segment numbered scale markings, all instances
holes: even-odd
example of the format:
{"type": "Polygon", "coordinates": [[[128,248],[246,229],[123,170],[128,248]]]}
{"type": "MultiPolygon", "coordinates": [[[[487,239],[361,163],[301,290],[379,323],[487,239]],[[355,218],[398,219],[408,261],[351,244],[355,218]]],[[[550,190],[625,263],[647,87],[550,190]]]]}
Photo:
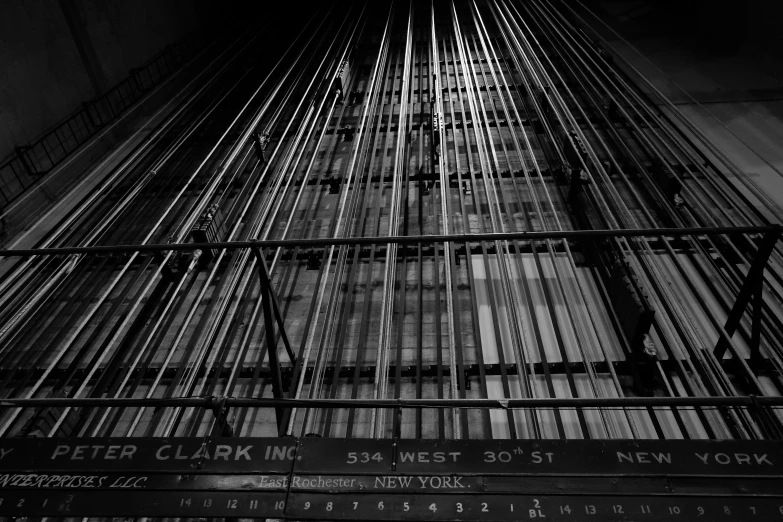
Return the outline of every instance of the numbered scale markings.
{"type": "Polygon", "coordinates": [[[550,522],[595,520],[600,521],[682,521],[693,520],[734,522],[783,520],[783,498],[746,498],[650,496],[618,497],[575,496],[463,495],[376,495],[313,494],[291,493],[285,516],[297,519],[342,520],[530,520],[543,519],[550,522]]]}
{"type": "Polygon", "coordinates": [[[143,516],[279,518],[284,515],[286,493],[230,492],[217,492],[135,491],[131,492],[40,490],[30,491],[17,490],[2,492],[0,499],[0,516],[143,516]]]}
{"type": "Polygon", "coordinates": [[[132,492],[39,490],[3,491],[0,501],[0,516],[144,516],[278,518],[330,520],[503,520],[596,521],[720,521],[731,522],[783,520],[783,498],[759,497],[627,496],[559,495],[555,496],[426,494],[384,494],[306,493],[292,492],[287,501],[285,492],[136,491],[132,492]]]}

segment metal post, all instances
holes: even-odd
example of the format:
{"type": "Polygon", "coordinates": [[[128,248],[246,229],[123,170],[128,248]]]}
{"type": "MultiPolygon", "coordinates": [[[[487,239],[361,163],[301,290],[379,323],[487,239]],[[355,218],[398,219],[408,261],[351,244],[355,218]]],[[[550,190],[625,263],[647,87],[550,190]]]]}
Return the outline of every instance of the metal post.
{"type": "MultiPolygon", "coordinates": [[[[20,147],[15,147],[15,151],[19,160],[23,166],[28,175],[32,178],[36,177],[38,173],[36,173],[26,153],[29,147],[20,147]]],[[[23,184],[21,185],[25,188],[27,187],[23,184]]]]}
{"type": "MultiPolygon", "coordinates": [[[[270,374],[272,381],[273,396],[277,399],[283,398],[282,380],[275,336],[274,327],[272,297],[272,291],[262,254],[258,248],[254,247],[253,250],[259,262],[259,271],[261,286],[261,294],[263,309],[265,331],[270,374]]],[[[284,410],[279,406],[275,408],[278,430],[281,430],[284,426],[283,422],[284,410]]]]}
{"type": "Polygon", "coordinates": [[[713,353],[717,359],[722,358],[729,344],[729,339],[735,332],[746,309],[754,293],[757,294],[754,304],[754,317],[751,349],[758,351],[758,343],[760,339],[760,331],[756,332],[756,328],[760,329],[761,309],[761,295],[763,288],[763,271],[780,234],[780,229],[776,227],[773,231],[766,232],[757,250],[757,255],[750,268],[724,326],[725,334],[721,333],[713,353]]]}
{"type": "Polygon", "coordinates": [[[259,263],[261,273],[259,274],[263,282],[265,280],[269,290],[269,295],[273,309],[274,315],[277,322],[280,335],[289,356],[290,362],[294,365],[296,361],[296,357],[293,351],[285,329],[284,324],[276,296],[271,286],[271,281],[265,261],[258,247],[253,249],[259,263]]]}
{"type": "Polygon", "coordinates": [[[760,353],[760,348],[761,326],[763,311],[763,277],[758,277],[754,286],[752,326],[751,327],[750,354],[750,361],[751,365],[755,365],[760,362],[761,358],[760,353]]]}
{"type": "Polygon", "coordinates": [[[130,76],[132,77],[138,91],[142,94],[145,90],[140,75],[140,70],[137,68],[130,70],[130,76]]]}
{"type": "Polygon", "coordinates": [[[86,102],[82,104],[84,113],[85,113],[90,124],[94,127],[100,128],[104,124],[89,110],[94,106],[94,102],[86,102]]]}
{"type": "MultiPolygon", "coordinates": [[[[47,148],[45,144],[45,140],[43,139],[38,143],[40,143],[46,155],[46,156],[50,163],[50,168],[47,170],[51,170],[55,165],[55,163],[47,148]]],[[[43,174],[47,171],[44,171],[39,173],[39,174],[43,174]]]]}

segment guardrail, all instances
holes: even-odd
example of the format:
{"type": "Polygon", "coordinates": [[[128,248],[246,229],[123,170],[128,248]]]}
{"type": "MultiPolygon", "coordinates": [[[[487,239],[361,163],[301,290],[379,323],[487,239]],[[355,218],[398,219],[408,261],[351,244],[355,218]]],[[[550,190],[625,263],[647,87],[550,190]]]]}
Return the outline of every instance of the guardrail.
{"type": "Polygon", "coordinates": [[[27,145],[16,147],[14,152],[0,164],[0,211],[11,203],[107,125],[113,121],[176,70],[202,46],[204,41],[194,36],[177,43],[167,46],[160,53],[140,67],[131,70],[129,76],[99,97],[85,103],[76,111],[27,145]]]}

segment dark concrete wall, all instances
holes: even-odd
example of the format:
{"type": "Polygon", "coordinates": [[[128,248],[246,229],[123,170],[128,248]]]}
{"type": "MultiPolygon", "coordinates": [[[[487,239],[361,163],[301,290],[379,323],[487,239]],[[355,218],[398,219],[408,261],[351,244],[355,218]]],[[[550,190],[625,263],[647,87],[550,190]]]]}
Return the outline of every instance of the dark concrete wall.
{"type": "Polygon", "coordinates": [[[668,37],[680,41],[689,41],[691,46],[701,46],[705,51],[720,52],[729,51],[749,44],[756,45],[771,54],[783,55],[783,3],[779,0],[680,0],[676,2],[665,2],[657,0],[582,0],[594,11],[629,38],[668,37]]]}
{"type": "MultiPolygon", "coordinates": [[[[779,0],[750,0],[743,2],[684,0],[681,9],[668,2],[652,0],[593,0],[591,6],[597,14],[653,63],[654,67],[614,35],[604,31],[610,46],[677,106],[677,110],[686,116],[755,184],[779,206],[783,207],[783,121],[783,47],[781,40],[783,21],[783,3],[779,0]],[[672,80],[689,94],[684,93],[668,80],[672,80]]],[[[757,206],[773,222],[780,221],[761,206],[757,206]]]]}
{"type": "MultiPolygon", "coordinates": [[[[96,87],[89,75],[59,2],[52,0],[0,0],[0,161],[16,146],[26,144],[78,108],[84,102],[96,97],[96,87]]],[[[81,43],[92,47],[97,64],[93,64],[102,75],[109,87],[128,75],[130,69],[140,66],[170,44],[203,26],[209,17],[209,0],[66,0],[81,27],[80,37],[89,41],[81,43]]]]}
{"type": "Polygon", "coordinates": [[[779,0],[749,0],[749,13],[748,18],[749,34],[749,38],[762,46],[769,52],[775,54],[779,57],[783,58],[783,3],[779,0]]]}
{"type": "MultiPolygon", "coordinates": [[[[783,3],[779,0],[749,0],[745,2],[734,2],[699,0],[682,0],[676,4],[651,0],[591,0],[590,6],[596,14],[697,99],[703,102],[754,100],[783,100],[783,33],[778,29],[783,23],[783,3]]],[[[656,70],[641,62],[642,73],[649,78],[658,78],[657,86],[674,102],[689,102],[690,98],[671,85],[656,70]]],[[[615,35],[596,24],[602,34],[627,58],[634,54],[623,45],[615,35]]]]}
{"type": "Polygon", "coordinates": [[[14,146],[24,144],[73,110],[82,102],[93,96],[92,88],[58,3],[46,0],[3,0],[0,6],[2,13],[0,17],[0,62],[2,69],[0,76],[0,158],[4,158],[14,146]]]}
{"type": "Polygon", "coordinates": [[[190,1],[132,0],[111,1],[101,0],[79,0],[81,14],[99,58],[104,73],[110,85],[116,83],[126,77],[129,70],[145,62],[167,45],[181,40],[186,34],[202,25],[204,21],[203,2],[190,1]]]}

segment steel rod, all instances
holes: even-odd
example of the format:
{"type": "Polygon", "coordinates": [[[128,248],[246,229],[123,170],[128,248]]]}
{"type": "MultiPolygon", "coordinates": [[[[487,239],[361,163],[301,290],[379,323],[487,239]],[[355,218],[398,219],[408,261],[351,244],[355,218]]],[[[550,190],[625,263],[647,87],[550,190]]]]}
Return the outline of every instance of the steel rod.
{"type": "Polygon", "coordinates": [[[359,408],[396,408],[400,407],[417,408],[524,408],[535,409],[558,408],[602,408],[659,407],[684,407],[695,406],[714,407],[727,406],[750,407],[760,406],[783,407],[783,396],[685,397],[561,398],[531,398],[499,400],[491,399],[375,399],[253,398],[223,398],[212,396],[208,397],[174,397],[166,399],[140,398],[68,398],[0,399],[0,408],[33,407],[187,407],[212,408],[223,401],[227,407],[290,407],[299,406],[313,408],[317,407],[328,408],[344,407],[359,408]]]}
{"type": "Polygon", "coordinates": [[[711,227],[660,228],[642,229],[563,230],[549,231],[528,231],[499,233],[453,234],[445,235],[439,234],[412,236],[364,237],[322,238],[305,239],[182,243],[49,248],[0,250],[0,257],[29,257],[43,255],[90,254],[133,252],[188,251],[211,249],[227,249],[315,247],[349,245],[367,246],[374,244],[428,244],[450,242],[511,241],[542,241],[548,239],[569,239],[629,237],[660,237],[713,236],[727,234],[761,234],[780,230],[780,225],[763,226],[711,227]]]}

